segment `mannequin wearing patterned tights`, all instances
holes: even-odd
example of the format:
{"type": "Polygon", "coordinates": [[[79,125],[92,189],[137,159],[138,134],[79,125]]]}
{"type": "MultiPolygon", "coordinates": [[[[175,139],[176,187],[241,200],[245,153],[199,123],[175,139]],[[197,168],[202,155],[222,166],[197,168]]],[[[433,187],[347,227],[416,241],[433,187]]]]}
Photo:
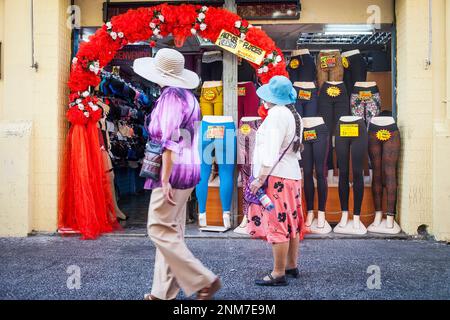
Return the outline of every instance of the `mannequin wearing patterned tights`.
{"type": "Polygon", "coordinates": [[[399,226],[395,221],[397,193],[397,165],[399,158],[401,146],[400,143],[400,134],[393,117],[374,117],[369,126],[369,153],[373,169],[373,182],[372,186],[373,196],[376,213],[375,219],[368,229],[371,232],[393,234],[398,234],[401,230],[399,226]],[[387,219],[383,219],[382,203],[383,195],[383,187],[386,187],[387,209],[387,219]]]}

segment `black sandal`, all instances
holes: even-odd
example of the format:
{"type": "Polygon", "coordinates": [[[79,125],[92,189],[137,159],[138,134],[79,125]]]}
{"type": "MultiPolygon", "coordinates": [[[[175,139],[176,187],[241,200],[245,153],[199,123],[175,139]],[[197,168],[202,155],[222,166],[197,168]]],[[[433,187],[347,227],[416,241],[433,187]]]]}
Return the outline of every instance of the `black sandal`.
{"type": "Polygon", "coordinates": [[[268,276],[270,280],[265,280],[264,278],[260,280],[255,280],[255,284],[259,286],[287,286],[288,284],[287,279],[286,281],[286,276],[283,276],[278,278],[274,278],[271,273],[268,273],[267,276],[268,276]]]}
{"type": "Polygon", "coordinates": [[[290,269],[285,271],[287,277],[288,276],[296,279],[299,278],[300,274],[300,273],[298,268],[294,268],[296,269],[290,269]]]}

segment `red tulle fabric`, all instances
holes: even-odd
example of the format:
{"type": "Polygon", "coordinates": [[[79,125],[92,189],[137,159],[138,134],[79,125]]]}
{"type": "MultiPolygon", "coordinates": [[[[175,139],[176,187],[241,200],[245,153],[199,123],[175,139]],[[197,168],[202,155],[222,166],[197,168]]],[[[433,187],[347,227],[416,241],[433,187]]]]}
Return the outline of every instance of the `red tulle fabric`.
{"type": "Polygon", "coordinates": [[[81,124],[73,124],[67,137],[66,176],[65,186],[62,192],[63,197],[62,201],[59,225],[59,229],[70,229],[81,233],[83,239],[95,239],[103,232],[104,228],[98,219],[96,212],[96,206],[93,191],[91,186],[89,152],[87,132],[86,126],[81,124]]]}
{"type": "MultiPolygon", "coordinates": [[[[197,19],[201,5],[181,5],[175,6],[162,4],[153,7],[130,10],[126,13],[111,18],[112,30],[108,30],[106,25],[101,28],[85,43],[81,44],[75,60],[72,65],[69,83],[71,108],[67,111],[67,117],[72,125],[67,138],[61,185],[61,193],[59,207],[59,229],[68,229],[81,232],[83,239],[94,239],[104,232],[109,232],[119,226],[115,221],[114,209],[108,173],[106,174],[99,145],[96,122],[100,119],[98,113],[86,106],[91,100],[82,98],[82,93],[100,84],[100,69],[106,66],[121,48],[129,43],[147,40],[153,36],[153,31],[149,26],[151,22],[158,24],[161,36],[166,37],[172,33],[178,44],[191,35],[191,28],[196,29],[199,35],[208,40],[215,42],[223,29],[239,36],[241,31],[235,27],[236,21],[242,21],[242,26],[248,26],[248,22],[225,9],[212,7],[208,8],[204,22],[208,26],[201,32],[197,19]],[[111,38],[111,32],[123,33],[123,37],[111,38]],[[78,99],[83,100],[84,111],[77,108],[78,99]],[[163,16],[163,20],[158,19],[159,14],[163,16]]],[[[267,54],[275,52],[283,58],[278,64],[266,63],[269,72],[258,73],[259,81],[265,85],[275,75],[287,75],[286,66],[282,53],[264,31],[257,28],[250,28],[246,33],[246,40],[266,51],[267,54]]],[[[262,66],[251,64],[256,70],[262,66]]]]}
{"type": "Polygon", "coordinates": [[[71,108],[66,116],[73,122],[66,141],[66,148],[64,157],[63,180],[60,201],[59,229],[62,230],[81,233],[82,239],[89,240],[96,239],[99,235],[121,228],[115,218],[114,208],[109,181],[104,164],[99,143],[97,123],[101,116],[101,109],[91,113],[92,118],[87,118],[79,109],[71,108]]]}

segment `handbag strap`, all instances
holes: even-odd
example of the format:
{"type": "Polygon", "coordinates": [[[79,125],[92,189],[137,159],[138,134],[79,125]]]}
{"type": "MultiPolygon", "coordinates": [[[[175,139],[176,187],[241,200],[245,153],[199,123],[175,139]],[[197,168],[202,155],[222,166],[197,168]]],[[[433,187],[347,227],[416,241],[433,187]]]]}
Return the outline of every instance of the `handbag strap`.
{"type": "Polygon", "coordinates": [[[279,158],[277,162],[272,168],[268,175],[269,176],[271,176],[278,164],[280,163],[282,159],[285,155],[293,143],[296,137],[294,133],[294,136],[287,148],[285,149],[279,158]]]}

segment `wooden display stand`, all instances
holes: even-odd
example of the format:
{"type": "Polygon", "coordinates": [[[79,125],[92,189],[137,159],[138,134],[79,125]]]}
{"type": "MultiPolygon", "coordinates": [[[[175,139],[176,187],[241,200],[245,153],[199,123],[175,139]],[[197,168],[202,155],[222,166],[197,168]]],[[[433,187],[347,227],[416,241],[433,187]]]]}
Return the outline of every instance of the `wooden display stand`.
{"type": "MultiPolygon", "coordinates": [[[[219,187],[214,186],[210,186],[208,189],[208,197],[206,206],[207,220],[207,226],[223,226],[223,213],[222,206],[220,198],[220,191],[219,187]]],[[[238,204],[239,224],[242,219],[242,188],[239,188],[238,195],[238,204]]]]}

